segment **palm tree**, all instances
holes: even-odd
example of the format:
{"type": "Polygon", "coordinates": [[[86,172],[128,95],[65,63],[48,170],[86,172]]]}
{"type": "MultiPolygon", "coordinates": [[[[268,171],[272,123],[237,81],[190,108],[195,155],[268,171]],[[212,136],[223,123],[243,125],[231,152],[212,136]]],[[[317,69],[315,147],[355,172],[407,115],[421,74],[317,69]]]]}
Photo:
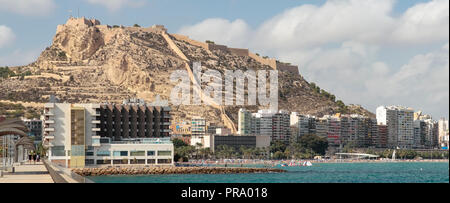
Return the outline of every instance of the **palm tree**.
{"type": "Polygon", "coordinates": [[[196,152],[196,159],[198,159],[199,152],[200,150],[203,146],[203,144],[201,143],[197,143],[195,144],[196,152]]]}

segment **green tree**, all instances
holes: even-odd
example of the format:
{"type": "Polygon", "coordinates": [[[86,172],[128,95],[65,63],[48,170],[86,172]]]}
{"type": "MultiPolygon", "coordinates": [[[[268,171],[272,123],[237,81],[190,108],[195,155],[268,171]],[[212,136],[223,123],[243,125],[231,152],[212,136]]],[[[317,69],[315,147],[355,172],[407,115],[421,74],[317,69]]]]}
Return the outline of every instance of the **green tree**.
{"type": "Polygon", "coordinates": [[[270,152],[274,153],[279,152],[277,151],[283,152],[285,151],[287,147],[285,143],[282,142],[277,140],[277,141],[272,142],[270,146],[270,152]]]}
{"type": "Polygon", "coordinates": [[[273,158],[278,160],[283,159],[287,158],[286,157],[285,153],[281,152],[282,151],[278,151],[273,154],[273,158]]]}
{"type": "Polygon", "coordinates": [[[326,151],[328,148],[328,142],[326,138],[323,138],[316,135],[308,134],[303,136],[299,139],[299,143],[302,148],[311,150],[312,153],[315,153],[321,155],[325,155],[326,151]]]}
{"type": "Polygon", "coordinates": [[[189,145],[182,140],[178,138],[176,138],[172,140],[173,144],[175,148],[188,146],[189,145]]]}

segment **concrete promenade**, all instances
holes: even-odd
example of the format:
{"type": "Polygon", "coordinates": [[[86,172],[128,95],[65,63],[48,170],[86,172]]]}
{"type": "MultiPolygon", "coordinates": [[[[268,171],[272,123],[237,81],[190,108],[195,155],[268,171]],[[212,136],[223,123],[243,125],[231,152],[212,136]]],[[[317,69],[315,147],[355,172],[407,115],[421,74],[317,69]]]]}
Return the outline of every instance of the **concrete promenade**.
{"type": "Polygon", "coordinates": [[[0,178],[0,183],[54,183],[53,179],[52,179],[43,163],[41,162],[40,162],[35,164],[31,163],[31,164],[27,163],[22,165],[19,165],[15,167],[15,173],[11,173],[5,172],[4,176],[0,178]]]}

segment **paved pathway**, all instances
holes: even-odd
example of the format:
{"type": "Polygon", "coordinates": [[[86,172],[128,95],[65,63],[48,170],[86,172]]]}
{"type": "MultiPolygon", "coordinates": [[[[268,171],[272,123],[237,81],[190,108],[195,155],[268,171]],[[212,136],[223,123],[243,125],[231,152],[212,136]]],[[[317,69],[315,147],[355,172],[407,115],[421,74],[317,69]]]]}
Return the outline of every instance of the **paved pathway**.
{"type": "Polygon", "coordinates": [[[16,166],[15,169],[15,173],[5,173],[3,177],[0,177],[0,183],[53,183],[53,181],[46,168],[41,161],[40,163],[32,164],[27,163],[23,165],[16,166]]]}

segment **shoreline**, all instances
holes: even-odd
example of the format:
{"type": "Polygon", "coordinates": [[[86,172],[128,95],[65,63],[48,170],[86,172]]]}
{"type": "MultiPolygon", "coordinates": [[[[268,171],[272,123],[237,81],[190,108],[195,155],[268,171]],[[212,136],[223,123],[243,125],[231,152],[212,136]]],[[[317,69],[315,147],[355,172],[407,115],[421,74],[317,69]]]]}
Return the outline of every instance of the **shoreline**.
{"type": "Polygon", "coordinates": [[[347,159],[343,159],[321,160],[250,160],[234,159],[225,161],[223,160],[218,161],[204,160],[197,160],[189,162],[181,163],[177,164],[186,165],[198,166],[207,165],[227,165],[231,166],[240,165],[271,165],[284,164],[304,162],[310,162],[314,164],[321,163],[444,163],[450,161],[447,159],[435,159],[413,160],[409,160],[399,159],[393,160],[389,159],[373,160],[367,160],[347,159]]]}
{"type": "Polygon", "coordinates": [[[222,167],[174,167],[132,167],[98,168],[82,168],[72,169],[72,173],[73,172],[84,177],[89,176],[99,176],[122,175],[156,175],[181,174],[230,174],[253,173],[282,173],[287,172],[286,170],[274,168],[244,168],[222,167]]]}

